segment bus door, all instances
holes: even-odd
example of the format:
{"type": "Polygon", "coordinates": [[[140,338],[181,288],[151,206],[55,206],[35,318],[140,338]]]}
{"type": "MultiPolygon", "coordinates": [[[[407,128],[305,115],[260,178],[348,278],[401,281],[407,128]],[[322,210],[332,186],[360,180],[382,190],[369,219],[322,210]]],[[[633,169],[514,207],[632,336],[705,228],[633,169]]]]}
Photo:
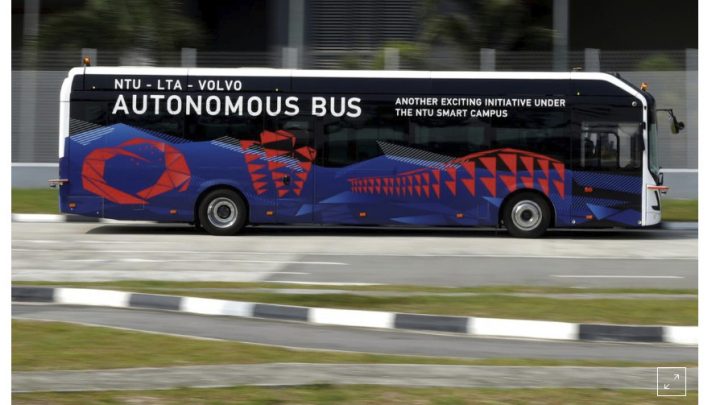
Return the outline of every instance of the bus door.
{"type": "Polygon", "coordinates": [[[275,223],[315,223],[314,212],[315,190],[315,163],[317,156],[314,140],[314,129],[316,118],[309,116],[297,115],[299,116],[269,119],[265,130],[261,135],[261,140],[268,161],[268,165],[276,194],[276,210],[272,215],[275,223]]]}
{"type": "Polygon", "coordinates": [[[573,173],[573,191],[572,220],[575,225],[604,226],[638,226],[641,222],[643,182],[642,172],[643,152],[644,148],[641,107],[621,107],[609,105],[577,105],[573,111],[574,144],[573,173]]]}

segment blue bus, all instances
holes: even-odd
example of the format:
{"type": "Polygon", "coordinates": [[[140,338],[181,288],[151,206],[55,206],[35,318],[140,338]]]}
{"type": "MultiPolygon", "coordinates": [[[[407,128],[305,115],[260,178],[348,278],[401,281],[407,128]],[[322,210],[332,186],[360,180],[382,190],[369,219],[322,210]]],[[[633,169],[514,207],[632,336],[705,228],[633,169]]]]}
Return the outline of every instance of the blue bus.
{"type": "MultiPolygon", "coordinates": [[[[59,147],[59,203],[61,212],[103,218],[191,223],[213,235],[233,235],[248,225],[293,224],[503,227],[516,237],[539,237],[550,227],[644,227],[661,221],[660,195],[665,189],[659,169],[656,107],[652,95],[613,74],[581,72],[532,72],[325,71],[248,68],[226,69],[118,67],[84,67],[71,69],[61,88],[59,147]]],[[[682,128],[670,111],[674,133],[682,128]]]]}

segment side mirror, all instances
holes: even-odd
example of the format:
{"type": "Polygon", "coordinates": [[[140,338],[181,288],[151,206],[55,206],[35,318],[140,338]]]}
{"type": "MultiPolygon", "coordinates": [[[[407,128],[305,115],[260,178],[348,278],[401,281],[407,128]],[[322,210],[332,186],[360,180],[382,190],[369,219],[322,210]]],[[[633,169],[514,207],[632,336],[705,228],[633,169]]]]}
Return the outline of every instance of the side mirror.
{"type": "Polygon", "coordinates": [[[659,174],[658,184],[656,185],[663,185],[664,183],[664,174],[665,173],[661,172],[659,174]]]}
{"type": "Polygon", "coordinates": [[[685,126],[683,122],[679,121],[673,116],[672,115],[671,131],[673,134],[677,134],[682,130],[686,127],[685,126]]]}
{"type": "Polygon", "coordinates": [[[677,120],[672,109],[657,109],[657,111],[662,111],[667,112],[671,120],[670,127],[671,133],[673,134],[677,134],[682,130],[686,127],[685,126],[684,123],[677,120]]]}

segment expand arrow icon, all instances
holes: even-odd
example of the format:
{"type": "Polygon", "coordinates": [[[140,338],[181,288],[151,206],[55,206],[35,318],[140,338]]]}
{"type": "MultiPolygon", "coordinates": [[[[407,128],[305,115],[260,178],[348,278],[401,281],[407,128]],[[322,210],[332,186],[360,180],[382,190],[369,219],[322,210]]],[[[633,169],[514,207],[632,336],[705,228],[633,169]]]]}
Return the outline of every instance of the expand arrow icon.
{"type": "Polygon", "coordinates": [[[663,387],[663,389],[667,390],[670,389],[670,384],[664,384],[663,387]]]}
{"type": "Polygon", "coordinates": [[[674,380],[679,380],[680,378],[680,374],[674,374],[674,380]]]}

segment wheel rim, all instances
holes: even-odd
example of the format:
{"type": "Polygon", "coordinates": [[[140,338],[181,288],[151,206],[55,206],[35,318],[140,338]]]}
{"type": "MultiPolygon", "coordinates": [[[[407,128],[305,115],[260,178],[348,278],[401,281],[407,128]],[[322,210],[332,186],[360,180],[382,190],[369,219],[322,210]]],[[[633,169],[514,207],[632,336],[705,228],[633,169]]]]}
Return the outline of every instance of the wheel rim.
{"type": "Polygon", "coordinates": [[[536,202],[528,200],[524,200],[517,203],[513,208],[511,216],[514,225],[521,230],[528,231],[532,230],[538,227],[542,220],[542,211],[540,207],[536,202]]]}
{"type": "Polygon", "coordinates": [[[234,201],[225,197],[220,197],[211,201],[211,202],[208,206],[207,213],[207,217],[210,223],[217,228],[227,228],[232,226],[236,223],[238,216],[238,207],[234,201]]]}

